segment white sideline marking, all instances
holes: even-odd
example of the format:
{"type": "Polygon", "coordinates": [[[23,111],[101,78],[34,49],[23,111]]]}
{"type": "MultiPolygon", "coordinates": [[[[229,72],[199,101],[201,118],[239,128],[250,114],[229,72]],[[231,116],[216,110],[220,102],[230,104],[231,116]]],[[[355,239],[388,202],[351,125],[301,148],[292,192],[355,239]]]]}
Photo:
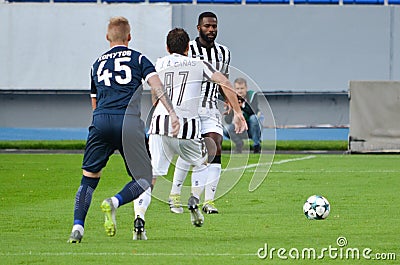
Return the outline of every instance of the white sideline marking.
{"type": "Polygon", "coordinates": [[[100,253],[92,252],[57,252],[53,253],[49,252],[37,252],[13,253],[7,252],[9,253],[0,253],[0,256],[257,256],[257,253],[243,253],[239,254],[227,253],[173,253],[145,253],[123,252],[98,252],[100,253]]]}
{"type": "Polygon", "coordinates": [[[312,159],[316,157],[317,156],[312,155],[308,155],[310,156],[307,156],[299,158],[289,159],[273,162],[273,164],[282,164],[290,162],[305,160],[312,159]]]}
{"type": "MultiPolygon", "coordinates": [[[[251,164],[244,166],[234,168],[230,168],[222,169],[222,171],[235,171],[239,170],[248,169],[260,166],[267,166],[272,164],[269,162],[270,163],[252,164],[251,164]]],[[[287,159],[279,161],[273,162],[273,164],[282,164],[297,161],[306,160],[311,159],[317,157],[313,155],[308,155],[310,156],[301,157],[299,158],[287,159]]]]}
{"type": "Polygon", "coordinates": [[[322,170],[270,170],[271,173],[400,173],[400,170],[326,170],[320,169],[322,170]]]}

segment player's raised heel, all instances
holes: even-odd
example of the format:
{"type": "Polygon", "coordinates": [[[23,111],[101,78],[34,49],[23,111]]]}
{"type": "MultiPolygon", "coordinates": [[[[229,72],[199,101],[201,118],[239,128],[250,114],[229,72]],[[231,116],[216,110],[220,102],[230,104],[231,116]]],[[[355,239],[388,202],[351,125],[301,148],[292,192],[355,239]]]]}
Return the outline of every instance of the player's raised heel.
{"type": "Polygon", "coordinates": [[[183,213],[183,209],[182,204],[180,199],[180,195],[174,194],[170,194],[169,199],[170,212],[179,214],[183,213]]]}
{"type": "Polygon", "coordinates": [[[203,212],[207,214],[218,214],[218,210],[215,206],[214,202],[212,201],[208,201],[204,202],[202,209],[203,212]]]}
{"type": "Polygon", "coordinates": [[[105,231],[108,236],[114,236],[116,233],[116,221],[115,214],[116,210],[114,206],[113,205],[111,198],[107,198],[109,199],[106,199],[102,202],[101,207],[102,210],[105,215],[105,220],[104,225],[105,231]]]}
{"type": "Polygon", "coordinates": [[[145,225],[145,221],[138,216],[137,217],[134,222],[133,239],[134,240],[147,240],[146,231],[144,227],[145,225]]]}
{"type": "Polygon", "coordinates": [[[188,209],[190,210],[191,214],[191,221],[193,225],[197,227],[201,227],[203,225],[204,221],[204,216],[203,216],[198,208],[199,199],[193,196],[191,196],[188,201],[188,209]]]}
{"type": "Polygon", "coordinates": [[[71,234],[69,239],[68,239],[67,243],[80,243],[82,239],[83,236],[82,235],[78,230],[73,230],[71,234]]]}

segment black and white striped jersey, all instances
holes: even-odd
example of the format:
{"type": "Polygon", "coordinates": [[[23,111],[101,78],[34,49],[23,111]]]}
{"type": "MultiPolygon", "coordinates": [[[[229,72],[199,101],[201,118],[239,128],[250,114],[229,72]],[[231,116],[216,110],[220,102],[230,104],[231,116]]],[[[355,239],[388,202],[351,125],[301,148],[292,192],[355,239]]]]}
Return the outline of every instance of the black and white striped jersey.
{"type": "MultiPolygon", "coordinates": [[[[202,61],[196,58],[192,58],[176,54],[172,54],[157,60],[155,67],[170,99],[181,124],[179,133],[176,137],[184,139],[192,139],[201,138],[200,129],[199,104],[202,88],[203,81],[210,80],[211,76],[216,70],[211,64],[206,61],[202,61]]],[[[169,116],[167,111],[163,104],[157,104],[152,116],[152,120],[149,132],[151,134],[155,134],[172,136],[169,116]]]]}
{"type": "MultiPolygon", "coordinates": [[[[215,69],[224,74],[228,77],[229,73],[229,66],[231,57],[229,49],[225,46],[214,42],[214,46],[207,48],[202,45],[199,40],[199,36],[194,40],[190,41],[189,57],[196,58],[206,61],[213,65],[215,69]]],[[[219,86],[213,83],[209,82],[204,82],[202,86],[202,99],[199,106],[206,108],[217,108],[217,102],[219,90],[219,86]]]]}

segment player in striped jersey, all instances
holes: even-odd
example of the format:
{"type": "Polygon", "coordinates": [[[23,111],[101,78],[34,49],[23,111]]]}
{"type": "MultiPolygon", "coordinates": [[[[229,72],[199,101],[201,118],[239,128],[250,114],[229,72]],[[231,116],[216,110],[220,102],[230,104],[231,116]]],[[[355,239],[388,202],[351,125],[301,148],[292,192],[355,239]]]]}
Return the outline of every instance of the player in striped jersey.
{"type": "MultiPolygon", "coordinates": [[[[222,118],[217,106],[218,94],[221,88],[218,84],[210,82],[203,82],[200,105],[202,114],[201,121],[201,134],[206,139],[206,143],[209,154],[209,169],[207,183],[205,189],[205,195],[202,211],[208,214],[218,213],[218,209],[214,206],[214,199],[221,172],[221,148],[223,136],[222,118]]],[[[229,48],[215,42],[217,35],[217,16],[211,12],[204,12],[199,15],[197,28],[199,33],[198,37],[190,42],[189,56],[195,58],[206,61],[213,65],[216,69],[228,77],[229,73],[230,53],[229,48]]],[[[175,169],[173,182],[170,194],[170,206],[171,212],[178,213],[182,213],[183,209],[181,206],[180,197],[181,189],[190,167],[190,165],[182,159],[178,158],[175,169]]]]}
{"type": "MultiPolygon", "coordinates": [[[[237,131],[245,131],[247,127],[239,106],[236,94],[227,78],[213,67],[210,63],[194,58],[187,57],[189,46],[189,36],[182,28],[175,28],[167,34],[167,49],[170,55],[160,58],[156,64],[156,69],[162,80],[179,119],[182,125],[176,138],[171,133],[170,120],[168,110],[162,105],[156,103],[149,131],[149,146],[152,160],[153,172],[153,186],[158,176],[166,175],[174,155],[177,154],[189,164],[194,166],[192,177],[192,185],[191,196],[188,201],[188,207],[191,212],[192,225],[201,226],[205,220],[198,207],[200,196],[203,191],[206,180],[207,166],[207,154],[200,131],[199,103],[202,90],[202,81],[211,81],[220,84],[234,111],[234,121],[237,131]]],[[[151,187],[135,201],[135,215],[139,218],[143,219],[148,206],[151,200],[151,187]]],[[[147,239],[143,230],[141,236],[135,234],[133,239],[147,239]]]]}

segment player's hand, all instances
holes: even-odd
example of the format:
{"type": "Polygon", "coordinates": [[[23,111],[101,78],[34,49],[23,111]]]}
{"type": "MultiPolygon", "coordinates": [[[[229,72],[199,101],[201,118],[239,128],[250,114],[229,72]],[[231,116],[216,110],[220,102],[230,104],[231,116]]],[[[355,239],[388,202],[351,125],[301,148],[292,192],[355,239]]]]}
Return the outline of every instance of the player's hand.
{"type": "Polygon", "coordinates": [[[238,135],[239,134],[243,132],[248,130],[248,127],[245,119],[242,113],[239,113],[235,112],[234,114],[233,123],[235,127],[235,131],[238,135]]]}
{"type": "Polygon", "coordinates": [[[180,128],[180,123],[178,118],[174,112],[170,117],[171,122],[172,132],[173,136],[177,136],[179,132],[180,128]]]}

